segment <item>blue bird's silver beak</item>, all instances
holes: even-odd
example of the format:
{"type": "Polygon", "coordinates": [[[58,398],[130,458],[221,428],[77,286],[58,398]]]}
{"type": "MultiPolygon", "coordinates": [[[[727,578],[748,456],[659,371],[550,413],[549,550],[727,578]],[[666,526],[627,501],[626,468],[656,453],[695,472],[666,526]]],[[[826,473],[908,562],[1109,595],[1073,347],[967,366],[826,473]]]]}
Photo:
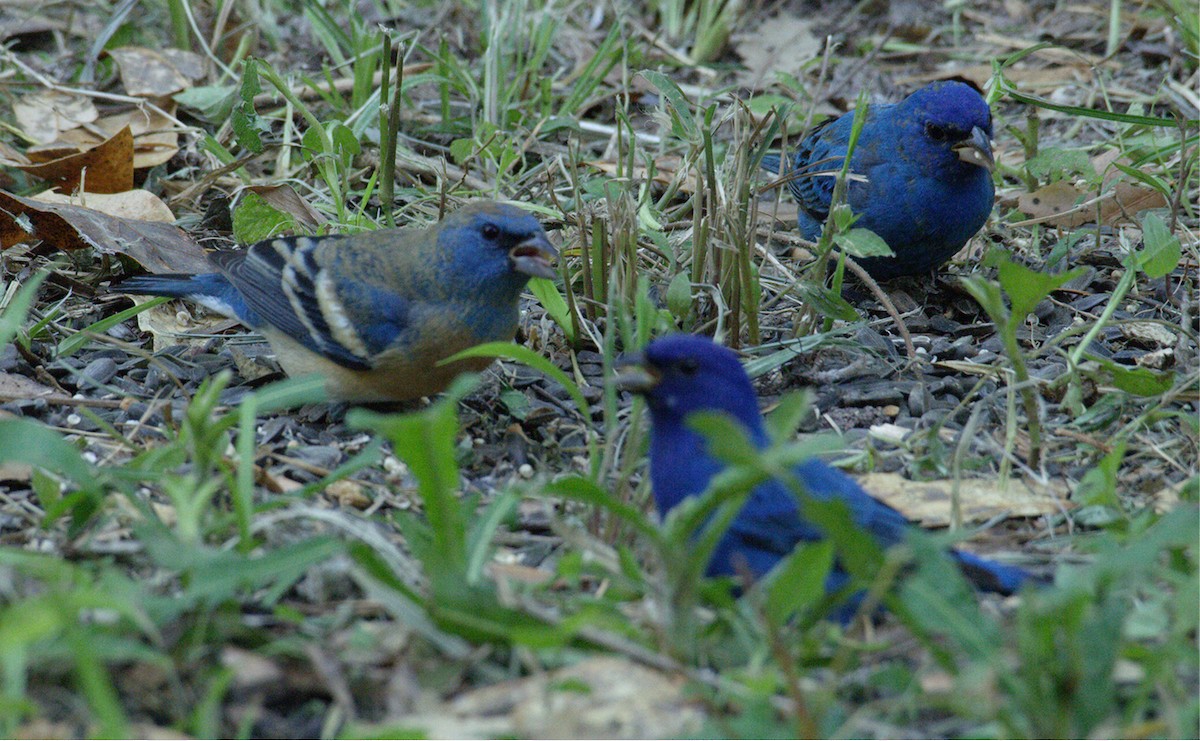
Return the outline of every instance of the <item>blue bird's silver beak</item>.
{"type": "Polygon", "coordinates": [[[616,388],[642,394],[652,391],[658,384],[661,379],[659,372],[647,362],[642,352],[629,353],[617,360],[616,365],[617,372],[613,380],[616,388]]]}
{"type": "Polygon", "coordinates": [[[552,265],[558,254],[556,249],[551,245],[543,234],[526,239],[519,243],[509,251],[510,264],[514,271],[531,276],[551,279],[555,277],[556,273],[552,265]]]}
{"type": "Polygon", "coordinates": [[[973,127],[971,134],[968,138],[956,144],[951,149],[957,153],[959,159],[969,164],[985,168],[989,172],[994,171],[995,163],[989,139],[985,131],[978,127],[973,127]]]}

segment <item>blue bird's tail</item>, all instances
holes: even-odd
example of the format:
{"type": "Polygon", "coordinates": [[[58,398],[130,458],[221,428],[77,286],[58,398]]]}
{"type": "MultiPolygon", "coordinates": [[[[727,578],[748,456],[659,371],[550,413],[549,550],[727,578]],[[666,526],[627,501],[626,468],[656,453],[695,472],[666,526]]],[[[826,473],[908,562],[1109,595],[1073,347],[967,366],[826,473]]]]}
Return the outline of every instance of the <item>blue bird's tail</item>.
{"type": "Polygon", "coordinates": [[[963,551],[952,551],[951,554],[966,577],[979,588],[1007,596],[1016,593],[1025,583],[1037,581],[1033,575],[1021,568],[1002,564],[963,551]]]}
{"type": "Polygon", "coordinates": [[[210,295],[215,292],[220,293],[221,284],[229,285],[223,276],[213,274],[191,275],[187,274],[159,274],[128,277],[110,286],[110,291],[133,294],[167,296],[179,298],[200,295],[210,295]]]}
{"type": "Polygon", "coordinates": [[[189,299],[225,315],[241,319],[256,318],[246,310],[245,301],[225,276],[219,273],[199,274],[165,274],[137,276],[126,278],[110,286],[110,291],[133,294],[163,296],[189,299]]]}
{"type": "Polygon", "coordinates": [[[779,176],[780,170],[781,158],[780,154],[765,154],[760,164],[761,168],[779,176]]]}

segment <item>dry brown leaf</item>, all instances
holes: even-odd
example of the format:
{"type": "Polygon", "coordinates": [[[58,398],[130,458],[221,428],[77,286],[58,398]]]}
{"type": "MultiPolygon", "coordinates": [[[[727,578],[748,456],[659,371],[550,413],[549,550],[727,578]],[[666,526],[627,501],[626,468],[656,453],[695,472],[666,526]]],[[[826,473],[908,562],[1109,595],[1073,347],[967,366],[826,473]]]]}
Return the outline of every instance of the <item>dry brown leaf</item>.
{"type": "Polygon", "coordinates": [[[328,220],[317,211],[288,184],[283,185],[257,186],[248,186],[245,190],[256,193],[274,209],[293,216],[298,224],[310,230],[314,230],[328,220]]]}
{"type": "Polygon", "coordinates": [[[87,191],[93,193],[117,193],[130,190],[133,186],[133,134],[127,125],[107,140],[86,151],[73,153],[50,161],[26,165],[17,165],[18,169],[53,184],[65,191],[75,191],[82,184],[87,191]]]}
{"type": "Polygon", "coordinates": [[[98,193],[85,193],[74,195],[65,195],[52,190],[33,196],[33,200],[45,203],[71,204],[86,207],[117,218],[169,223],[173,223],[176,219],[169,207],[157,196],[145,190],[138,189],[117,193],[108,194],[98,193]]]}
{"type": "MultiPolygon", "coordinates": [[[[1022,90],[1028,92],[1042,92],[1053,91],[1067,85],[1083,85],[1090,84],[1094,75],[1092,68],[1082,63],[1074,64],[1067,63],[1036,67],[1027,65],[1005,68],[1005,76],[1022,90]]],[[[982,88],[990,79],[993,73],[992,65],[974,65],[967,67],[954,69],[953,74],[968,80],[982,88]]],[[[943,71],[934,71],[897,78],[897,83],[902,85],[910,83],[923,83],[945,78],[947,73],[943,71]]]]}
{"type": "MultiPolygon", "coordinates": [[[[207,336],[222,333],[240,324],[237,320],[228,318],[215,313],[194,313],[188,304],[172,301],[145,310],[136,315],[139,329],[151,335],[153,342],[152,347],[154,352],[159,352],[175,344],[201,345],[207,342],[207,336]]],[[[234,355],[235,362],[242,377],[251,380],[277,371],[266,369],[256,374],[244,366],[245,354],[234,346],[229,346],[234,355]]],[[[137,305],[153,299],[152,297],[130,295],[137,305]]]]}
{"type": "Polygon", "coordinates": [[[203,66],[198,57],[192,59],[175,54],[170,57],[162,51],[133,46],[111,49],[106,52],[116,63],[126,92],[133,96],[153,98],[167,96],[185,89],[197,77],[187,74],[178,67],[181,62],[189,72],[203,71],[203,66]]]}
{"type": "MultiPolygon", "coordinates": [[[[1032,517],[1060,512],[1070,506],[1067,502],[1068,493],[1063,486],[1032,486],[1019,479],[1009,480],[1005,488],[999,480],[965,479],[958,482],[963,523],[983,523],[1003,514],[1009,517],[1032,517]]],[[[954,485],[954,480],[913,481],[893,473],[873,473],[855,477],[858,482],[875,496],[901,512],[909,519],[928,527],[949,526],[951,518],[951,495],[954,485]]]]}
{"type": "Polygon", "coordinates": [[[573,665],[465,692],[427,714],[405,718],[406,723],[423,729],[430,738],[456,738],[511,736],[523,738],[674,738],[698,734],[704,717],[698,705],[687,698],[684,679],[617,656],[590,657],[573,665]]]}
{"type": "Polygon", "coordinates": [[[738,74],[738,79],[747,86],[758,87],[773,79],[774,70],[793,68],[804,60],[819,56],[822,46],[822,37],[813,31],[820,19],[791,14],[784,12],[778,15],[763,19],[761,23],[738,32],[733,39],[733,46],[741,58],[746,70],[738,74]]]}
{"type": "Polygon", "coordinates": [[[196,273],[211,271],[211,267],[202,248],[182,230],[171,224],[113,217],[95,210],[68,204],[54,204],[21,198],[0,190],[0,250],[18,243],[40,240],[62,250],[91,248],[102,254],[125,254],[153,273],[171,272],[196,273]]]}
{"type": "Polygon", "coordinates": [[[48,143],[56,140],[61,132],[95,121],[100,116],[90,98],[53,91],[42,91],[22,97],[11,105],[18,126],[29,139],[38,143],[48,143]]]}
{"type": "Polygon", "coordinates": [[[1173,347],[1176,342],[1176,334],[1158,322],[1140,321],[1119,324],[1122,336],[1148,347],[1173,347]]]}
{"type": "Polygon", "coordinates": [[[133,132],[133,169],[144,169],[168,162],[178,151],[179,127],[172,117],[175,110],[175,102],[165,99],[158,103],[157,108],[147,107],[103,117],[87,127],[60,132],[56,141],[30,147],[23,156],[13,151],[0,151],[0,163],[17,167],[30,163],[45,163],[80,153],[96,146],[127,127],[133,132]]]}
{"type": "Polygon", "coordinates": [[[1141,211],[1154,208],[1164,208],[1169,205],[1162,194],[1156,190],[1139,184],[1120,182],[1100,196],[1098,202],[1093,195],[1081,190],[1067,181],[1057,181],[1030,193],[1021,194],[1018,198],[1018,209],[1032,217],[1032,221],[1065,228],[1072,228],[1097,221],[1097,207],[1101,224],[1111,226],[1134,221],[1134,216],[1141,211]]]}
{"type": "Polygon", "coordinates": [[[7,400],[27,400],[42,397],[56,396],[58,392],[51,388],[22,375],[0,372],[0,399],[7,400]]]}

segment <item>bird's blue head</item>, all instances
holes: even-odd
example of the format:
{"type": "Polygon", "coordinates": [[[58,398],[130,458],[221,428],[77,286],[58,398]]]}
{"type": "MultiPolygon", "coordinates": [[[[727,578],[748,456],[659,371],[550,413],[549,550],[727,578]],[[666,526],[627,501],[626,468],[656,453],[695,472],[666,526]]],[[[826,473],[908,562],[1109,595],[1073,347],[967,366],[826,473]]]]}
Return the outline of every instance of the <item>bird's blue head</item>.
{"type": "Polygon", "coordinates": [[[558,253],[548,240],[542,226],[533,215],[515,206],[491,201],[475,201],[449,215],[437,227],[439,248],[448,261],[446,268],[457,279],[474,281],[483,291],[503,289],[507,292],[519,292],[530,276],[552,278],[555,274],[551,263],[558,253]]]}
{"type": "Polygon", "coordinates": [[[687,417],[698,412],[726,413],[742,424],[757,445],[767,445],[767,437],[752,384],[734,353],[704,337],[679,334],[665,337],[652,342],[637,356],[628,359],[618,381],[623,387],[645,395],[651,415],[650,471],[654,498],[660,514],[664,515],[685,498],[703,492],[723,464],[710,453],[707,440],[687,424],[687,417]]]}
{"type": "Polygon", "coordinates": [[[740,422],[758,443],[766,440],[755,391],[736,354],[705,337],[676,333],[648,343],[641,355],[630,360],[641,367],[635,373],[622,373],[622,386],[645,395],[656,432],[663,427],[682,426],[688,415],[697,412],[725,412],[740,422]]]}
{"type": "Polygon", "coordinates": [[[975,168],[982,168],[989,173],[995,168],[990,142],[993,133],[992,118],[987,103],[976,89],[963,82],[951,80],[933,82],[914,92],[897,106],[898,119],[918,128],[915,134],[922,153],[926,154],[931,163],[949,174],[956,173],[962,176],[968,176],[980,172],[975,168]]]}

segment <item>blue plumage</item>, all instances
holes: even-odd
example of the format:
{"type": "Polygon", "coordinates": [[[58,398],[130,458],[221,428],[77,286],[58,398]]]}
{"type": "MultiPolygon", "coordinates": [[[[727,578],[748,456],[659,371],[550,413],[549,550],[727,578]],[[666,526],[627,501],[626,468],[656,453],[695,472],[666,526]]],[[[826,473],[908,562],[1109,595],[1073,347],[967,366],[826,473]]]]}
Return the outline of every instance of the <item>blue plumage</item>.
{"type": "MultiPolygon", "coordinates": [[[[754,390],[735,354],[703,337],[675,334],[650,343],[643,352],[643,370],[629,386],[645,395],[651,416],[650,473],[655,503],[663,516],[686,498],[701,494],[724,465],[709,452],[705,438],[687,425],[688,416],[699,411],[727,413],[745,429],[751,442],[764,448],[769,442],[754,390]]],[[[802,516],[795,498],[783,482],[772,480],[756,485],[718,545],[706,569],[709,576],[736,575],[746,570],[757,577],[768,571],[799,544],[823,539],[821,527],[802,516]]],[[[912,526],[901,513],[870,495],[849,476],[819,460],[812,458],[797,465],[793,472],[809,497],[815,500],[837,500],[845,503],[853,521],[884,548],[902,542],[912,526]]],[[[1016,592],[1030,576],[1020,568],[1003,565],[963,552],[950,552],[965,574],[981,588],[1006,594],[1016,592]]],[[[836,566],[825,587],[834,592],[847,583],[847,575],[836,566]]]]}
{"type": "Polygon", "coordinates": [[[113,288],[125,292],[186,298],[233,317],[263,334],[275,349],[282,367],[291,375],[321,374],[331,398],[358,401],[390,401],[410,399],[440,391],[460,372],[487,367],[486,358],[442,366],[437,362],[478,343],[511,339],[516,330],[518,297],[531,276],[553,277],[550,261],[557,255],[536,218],[517,207],[489,201],[471,203],[428,229],[381,230],[348,236],[275,238],[243,250],[212,253],[210,259],[219,272],[196,275],[148,275],[126,279],[113,288]]]}
{"type": "MultiPolygon", "coordinates": [[[[851,158],[851,172],[867,178],[867,182],[849,181],[846,200],[858,218],[854,225],[871,230],[884,239],[896,256],[858,259],[876,280],[926,273],[952,257],[982,227],[992,210],[994,199],[991,113],[986,103],[973,87],[958,81],[938,81],[917,90],[897,105],[872,105],[851,158]]],[[[845,159],[854,116],[852,111],[817,127],[799,143],[784,174],[789,189],[799,205],[798,226],[803,237],[818,240],[829,211],[835,179],[845,159]]],[[[779,155],[767,155],[761,166],[777,175],[780,171],[779,155]]]]}

